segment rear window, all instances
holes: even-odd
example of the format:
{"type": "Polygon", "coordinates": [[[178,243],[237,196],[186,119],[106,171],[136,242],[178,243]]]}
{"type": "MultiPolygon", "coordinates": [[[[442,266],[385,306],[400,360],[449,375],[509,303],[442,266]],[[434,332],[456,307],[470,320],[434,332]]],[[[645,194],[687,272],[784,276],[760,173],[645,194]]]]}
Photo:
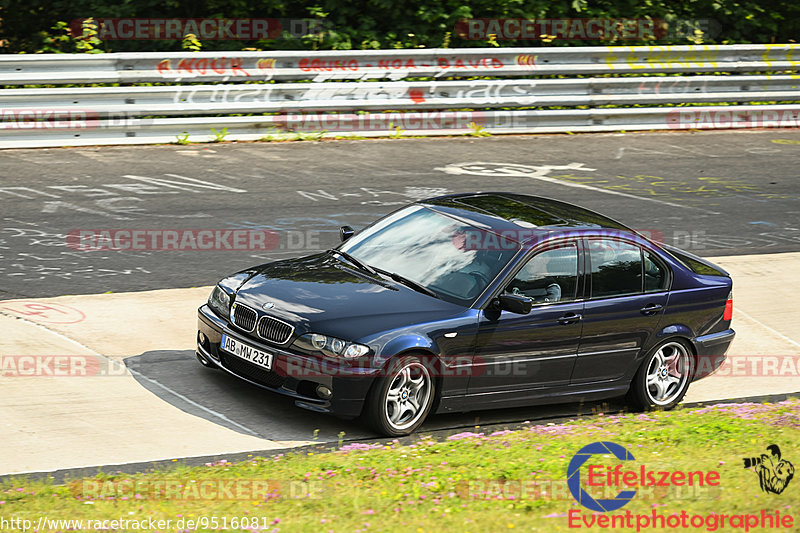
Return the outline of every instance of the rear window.
{"type": "Polygon", "coordinates": [[[719,276],[724,277],[729,277],[727,273],[700,259],[701,258],[694,257],[673,247],[668,247],[667,251],[685,266],[695,273],[703,275],[719,276]]]}
{"type": "Polygon", "coordinates": [[[592,297],[607,297],[642,293],[642,258],[640,248],[635,245],[608,239],[594,239],[589,241],[589,247],[591,267],[592,297]]]}

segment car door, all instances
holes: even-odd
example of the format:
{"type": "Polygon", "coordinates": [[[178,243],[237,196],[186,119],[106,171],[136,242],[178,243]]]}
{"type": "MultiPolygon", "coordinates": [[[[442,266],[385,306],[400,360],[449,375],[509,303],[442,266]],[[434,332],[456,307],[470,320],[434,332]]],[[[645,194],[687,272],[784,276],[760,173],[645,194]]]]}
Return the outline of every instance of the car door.
{"type": "Polygon", "coordinates": [[[617,380],[629,373],[642,349],[657,329],[667,303],[669,275],[668,268],[655,255],[635,244],[616,238],[592,238],[585,241],[588,298],[583,311],[583,331],[571,383],[607,382],[617,380]]]}
{"type": "Polygon", "coordinates": [[[582,297],[583,292],[580,259],[580,241],[569,240],[536,251],[503,287],[502,291],[524,295],[533,298],[531,313],[525,315],[491,309],[484,310],[479,318],[473,371],[467,393],[486,395],[484,405],[497,401],[526,398],[540,393],[545,388],[568,384],[576,356],[581,331],[582,297]]]}

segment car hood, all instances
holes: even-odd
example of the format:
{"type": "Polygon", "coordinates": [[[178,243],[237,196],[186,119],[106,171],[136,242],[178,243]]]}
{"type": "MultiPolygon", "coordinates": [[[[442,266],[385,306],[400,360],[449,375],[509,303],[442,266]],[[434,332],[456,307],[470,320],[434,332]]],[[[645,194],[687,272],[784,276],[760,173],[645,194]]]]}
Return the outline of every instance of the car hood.
{"type": "Polygon", "coordinates": [[[417,323],[422,323],[449,318],[467,312],[464,307],[423,294],[400,284],[373,277],[327,253],[312,256],[269,263],[249,270],[250,276],[237,290],[236,302],[256,309],[259,313],[277,317],[294,325],[298,334],[314,331],[354,341],[373,334],[417,323]]]}

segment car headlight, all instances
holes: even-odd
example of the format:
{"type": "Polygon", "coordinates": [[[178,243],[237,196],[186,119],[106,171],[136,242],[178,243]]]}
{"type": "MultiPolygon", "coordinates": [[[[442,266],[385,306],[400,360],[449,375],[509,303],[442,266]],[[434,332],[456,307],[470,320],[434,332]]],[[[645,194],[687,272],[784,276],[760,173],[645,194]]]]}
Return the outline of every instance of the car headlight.
{"type": "Polygon", "coordinates": [[[354,358],[359,357],[365,355],[369,352],[369,347],[364,345],[352,343],[347,346],[342,354],[346,358],[354,358]]]}
{"type": "Polygon", "coordinates": [[[208,303],[209,307],[218,315],[223,318],[228,319],[230,314],[231,298],[227,292],[218,285],[216,285],[209,296],[208,303]]]}
{"type": "Polygon", "coordinates": [[[316,353],[320,353],[324,355],[335,357],[354,358],[366,355],[370,350],[368,346],[355,343],[349,343],[341,339],[316,333],[310,333],[301,336],[296,339],[293,346],[303,352],[311,354],[316,353]]]}

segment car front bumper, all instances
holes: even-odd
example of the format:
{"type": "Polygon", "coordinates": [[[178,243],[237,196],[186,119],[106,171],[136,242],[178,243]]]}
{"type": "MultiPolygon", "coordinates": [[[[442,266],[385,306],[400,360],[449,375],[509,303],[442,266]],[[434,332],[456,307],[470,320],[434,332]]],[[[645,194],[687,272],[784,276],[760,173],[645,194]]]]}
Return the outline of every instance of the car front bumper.
{"type": "Polygon", "coordinates": [[[314,411],[331,413],[344,418],[356,418],[361,412],[368,392],[380,369],[327,360],[320,358],[292,353],[244,334],[231,326],[212,311],[206,304],[198,308],[198,327],[196,355],[207,365],[221,369],[252,385],[294,398],[297,406],[314,411]],[[221,338],[223,333],[261,350],[273,354],[272,370],[265,369],[220,349],[221,338]],[[317,391],[321,385],[333,393],[326,400],[317,391]]]}

